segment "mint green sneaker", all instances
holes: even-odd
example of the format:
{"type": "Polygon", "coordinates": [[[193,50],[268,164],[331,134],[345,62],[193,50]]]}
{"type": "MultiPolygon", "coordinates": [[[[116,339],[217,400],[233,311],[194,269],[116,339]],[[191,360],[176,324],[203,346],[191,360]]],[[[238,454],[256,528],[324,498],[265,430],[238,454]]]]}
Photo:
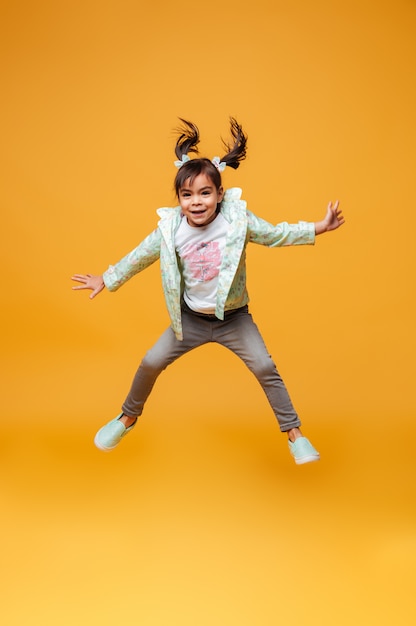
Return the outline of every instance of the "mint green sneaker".
{"type": "Polygon", "coordinates": [[[137,421],[133,423],[130,427],[126,428],[120,420],[124,413],[120,413],[118,416],[109,422],[99,430],[95,436],[94,441],[96,447],[103,451],[111,451],[118,445],[123,437],[133,429],[137,421]]]}
{"type": "Polygon", "coordinates": [[[302,437],[297,438],[294,442],[288,441],[289,448],[291,453],[294,458],[296,464],[304,464],[317,461],[321,458],[318,452],[312,445],[307,438],[302,436],[302,437]]]}

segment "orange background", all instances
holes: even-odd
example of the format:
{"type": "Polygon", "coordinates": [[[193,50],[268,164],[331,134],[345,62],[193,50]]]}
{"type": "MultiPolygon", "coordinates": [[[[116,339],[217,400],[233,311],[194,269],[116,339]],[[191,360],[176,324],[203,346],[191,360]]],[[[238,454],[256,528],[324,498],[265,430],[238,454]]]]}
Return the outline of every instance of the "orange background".
{"type": "Polygon", "coordinates": [[[4,624],[224,626],[414,624],[415,516],[414,270],[415,262],[415,116],[416,5],[409,0],[318,0],[188,3],[157,0],[146,6],[134,1],[17,2],[1,5],[1,105],[2,317],[1,470],[2,480],[1,613],[4,624]],[[251,210],[272,222],[321,219],[329,200],[340,199],[348,223],[339,231],[319,238],[316,246],[272,251],[252,245],[248,251],[250,306],[302,418],[305,432],[322,452],[319,465],[295,467],[259,386],[236,357],[213,345],[186,356],[162,375],[134,434],[112,455],[99,454],[91,442],[98,427],[117,414],[139,360],[168,323],[156,264],[115,294],[104,293],[90,303],[86,293],[73,293],[69,277],[76,272],[100,273],[135,246],[156,224],[155,208],[174,204],[174,128],[180,115],[200,125],[202,151],[210,157],[220,153],[220,136],[227,137],[229,114],[237,117],[249,135],[248,158],[237,172],[225,172],[225,186],[240,186],[251,210]]]}

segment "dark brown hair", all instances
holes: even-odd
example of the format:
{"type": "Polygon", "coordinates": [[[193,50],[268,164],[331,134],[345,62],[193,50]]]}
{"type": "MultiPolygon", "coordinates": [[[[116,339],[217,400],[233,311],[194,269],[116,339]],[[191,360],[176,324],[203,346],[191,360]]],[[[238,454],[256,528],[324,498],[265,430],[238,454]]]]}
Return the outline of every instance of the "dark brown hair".
{"type": "MultiPolygon", "coordinates": [[[[179,169],[175,178],[174,187],[177,197],[181,188],[188,179],[192,183],[196,176],[202,173],[209,177],[218,191],[221,186],[221,174],[218,168],[207,158],[195,158],[184,163],[179,169]]],[[[242,128],[235,119],[230,117],[230,128],[232,140],[228,143],[222,141],[224,147],[227,153],[219,159],[232,169],[237,169],[246,156],[247,137],[242,128]]],[[[176,143],[175,150],[176,157],[181,160],[183,156],[189,153],[198,153],[197,146],[200,140],[199,131],[196,125],[181,118],[180,119],[183,125],[177,129],[180,134],[176,143]]]]}

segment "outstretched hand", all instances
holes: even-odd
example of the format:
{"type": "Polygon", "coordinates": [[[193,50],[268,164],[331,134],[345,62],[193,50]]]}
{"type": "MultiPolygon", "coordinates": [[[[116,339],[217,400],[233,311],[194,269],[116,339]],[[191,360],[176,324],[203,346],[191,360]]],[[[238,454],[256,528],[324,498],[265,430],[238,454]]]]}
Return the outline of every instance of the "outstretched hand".
{"type": "Polygon", "coordinates": [[[317,235],[337,229],[345,223],[345,220],[339,207],[339,203],[337,200],[335,203],[329,202],[326,214],[323,220],[315,223],[315,232],[317,235]]]}
{"type": "Polygon", "coordinates": [[[78,282],[82,284],[75,286],[73,286],[73,290],[77,290],[90,289],[92,292],[89,297],[92,299],[97,295],[104,289],[105,285],[102,276],[98,276],[89,274],[84,275],[82,274],[75,274],[71,279],[78,282]]]}

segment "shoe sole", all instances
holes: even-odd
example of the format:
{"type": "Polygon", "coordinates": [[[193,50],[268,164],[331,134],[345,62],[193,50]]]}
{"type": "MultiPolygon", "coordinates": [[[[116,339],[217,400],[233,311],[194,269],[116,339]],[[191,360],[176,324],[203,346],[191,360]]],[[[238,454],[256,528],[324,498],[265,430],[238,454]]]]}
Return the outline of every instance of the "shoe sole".
{"type": "Polygon", "coordinates": [[[96,436],[94,439],[94,443],[96,447],[100,450],[105,452],[109,452],[113,450],[118,446],[116,445],[112,447],[106,447],[99,443],[98,439],[98,435],[96,435],[96,436]]]}
{"type": "Polygon", "coordinates": [[[305,464],[313,462],[316,462],[320,460],[320,457],[318,456],[305,456],[307,457],[303,457],[296,459],[295,457],[294,459],[296,464],[299,465],[305,464]]]}

